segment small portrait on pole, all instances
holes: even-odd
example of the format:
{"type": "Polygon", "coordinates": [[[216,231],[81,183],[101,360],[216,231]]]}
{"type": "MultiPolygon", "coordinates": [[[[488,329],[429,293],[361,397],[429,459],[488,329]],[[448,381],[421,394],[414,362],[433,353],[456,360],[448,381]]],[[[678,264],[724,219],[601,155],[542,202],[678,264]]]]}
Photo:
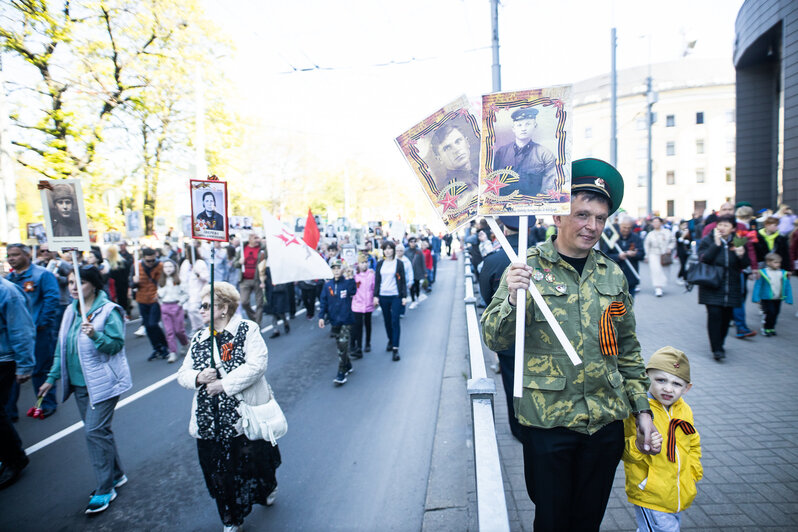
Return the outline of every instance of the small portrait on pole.
{"type": "Polygon", "coordinates": [[[571,157],[571,87],[564,86],[551,88],[489,94],[483,96],[481,142],[479,214],[486,215],[568,214],[570,205],[571,157]]]}
{"type": "Polygon", "coordinates": [[[43,180],[39,182],[47,239],[53,248],[76,248],[80,250],[86,250],[90,249],[88,227],[83,199],[81,181],[77,179],[65,179],[63,180],[43,180]]]}
{"type": "Polygon", "coordinates": [[[143,229],[144,226],[143,221],[143,213],[139,210],[134,211],[125,211],[125,227],[126,237],[131,240],[137,240],[141,238],[144,232],[143,229]]]}
{"type": "Polygon", "coordinates": [[[215,241],[228,241],[227,211],[227,193],[226,182],[215,180],[190,180],[191,201],[192,209],[192,238],[215,241]]]}
{"type": "Polygon", "coordinates": [[[47,239],[45,227],[43,223],[38,222],[36,223],[26,223],[27,235],[27,245],[41,245],[47,243],[47,239]]]}
{"type": "Polygon", "coordinates": [[[424,193],[440,217],[449,232],[453,232],[476,215],[479,169],[479,126],[467,98],[463,96],[429,116],[396,138],[396,142],[419,182],[424,193]]]}

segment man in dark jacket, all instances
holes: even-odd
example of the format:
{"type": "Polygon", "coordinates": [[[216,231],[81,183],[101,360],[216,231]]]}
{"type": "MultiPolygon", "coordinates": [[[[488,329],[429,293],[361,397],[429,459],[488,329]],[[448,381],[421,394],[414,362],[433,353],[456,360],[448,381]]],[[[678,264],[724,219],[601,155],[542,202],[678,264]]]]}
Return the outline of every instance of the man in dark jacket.
{"type": "Polygon", "coordinates": [[[408,240],[408,247],[405,251],[405,255],[410,261],[413,267],[413,272],[414,280],[410,290],[410,295],[413,302],[415,302],[417,297],[420,295],[420,281],[426,277],[426,271],[423,253],[418,247],[417,239],[415,236],[411,236],[408,240]]]}
{"type": "MultiPolygon", "coordinates": [[[[511,262],[503,248],[499,248],[484,259],[482,268],[479,278],[480,293],[486,302],[490,302],[499,286],[503,273],[511,262]]],[[[513,401],[514,359],[515,345],[497,352],[499,362],[502,381],[507,403],[509,424],[512,433],[520,442],[520,434],[519,423],[515,416],[513,401]]],[[[517,251],[519,238],[518,229],[520,217],[514,216],[501,216],[500,220],[504,227],[503,232],[512,248],[517,251]]],[[[528,228],[534,228],[536,216],[529,216],[528,228]]],[[[534,238],[528,242],[529,247],[535,244],[534,238]]]]}
{"type": "Polygon", "coordinates": [[[335,260],[331,265],[334,278],[326,282],[322,290],[320,301],[320,311],[319,328],[325,328],[325,319],[331,323],[337,346],[339,362],[338,374],[334,380],[335,385],[342,385],[347,382],[347,376],[353,369],[348,352],[350,340],[351,327],[354,322],[354,315],[351,309],[352,298],[356,292],[357,286],[353,278],[342,278],[343,264],[341,260],[335,260]]]}
{"type": "Polygon", "coordinates": [[[639,262],[645,258],[645,252],[643,242],[639,235],[633,231],[634,220],[630,217],[623,217],[620,222],[617,228],[619,236],[615,246],[610,247],[603,238],[600,241],[600,249],[609,257],[620,266],[628,282],[630,296],[634,297],[635,289],[640,282],[639,277],[634,273],[639,272],[639,262]]]}

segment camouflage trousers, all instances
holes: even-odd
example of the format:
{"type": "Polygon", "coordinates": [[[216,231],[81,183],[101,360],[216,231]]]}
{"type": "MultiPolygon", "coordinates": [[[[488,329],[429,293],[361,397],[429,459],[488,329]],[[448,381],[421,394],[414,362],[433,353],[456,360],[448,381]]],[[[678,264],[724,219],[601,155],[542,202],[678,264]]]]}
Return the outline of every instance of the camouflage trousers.
{"type": "Polygon", "coordinates": [[[347,372],[351,365],[349,355],[349,347],[351,331],[351,325],[341,325],[339,326],[332,326],[332,333],[335,335],[339,361],[339,372],[347,372]]]}

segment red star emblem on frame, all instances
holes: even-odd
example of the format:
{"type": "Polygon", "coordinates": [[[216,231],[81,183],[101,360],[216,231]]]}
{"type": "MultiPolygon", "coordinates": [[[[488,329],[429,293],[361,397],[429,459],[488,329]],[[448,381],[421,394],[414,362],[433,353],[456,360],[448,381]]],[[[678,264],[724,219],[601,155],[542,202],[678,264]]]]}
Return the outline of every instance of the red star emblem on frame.
{"type": "Polygon", "coordinates": [[[497,176],[493,179],[486,179],[485,184],[486,182],[487,188],[485,189],[485,193],[492,193],[500,196],[500,189],[509,185],[500,181],[500,177],[497,176]]]}
{"type": "Polygon", "coordinates": [[[283,241],[286,247],[292,244],[298,244],[301,248],[301,245],[294,234],[291,233],[284,228],[283,228],[281,233],[274,236],[283,241]]]}
{"type": "Polygon", "coordinates": [[[445,194],[444,198],[437,202],[439,205],[443,206],[443,214],[450,209],[454,209],[456,207],[458,195],[453,196],[447,191],[445,194]]]}

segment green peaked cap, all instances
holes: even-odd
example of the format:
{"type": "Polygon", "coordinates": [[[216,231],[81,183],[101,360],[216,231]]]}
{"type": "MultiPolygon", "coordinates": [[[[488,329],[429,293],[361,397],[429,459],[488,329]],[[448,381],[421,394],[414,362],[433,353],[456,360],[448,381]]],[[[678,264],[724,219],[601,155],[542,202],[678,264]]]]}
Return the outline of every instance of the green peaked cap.
{"type": "Polygon", "coordinates": [[[610,201],[609,214],[613,214],[620,206],[624,195],[624,183],[623,178],[616,168],[604,161],[594,158],[584,158],[572,162],[572,172],[571,195],[581,190],[589,190],[606,196],[610,201]]]}

